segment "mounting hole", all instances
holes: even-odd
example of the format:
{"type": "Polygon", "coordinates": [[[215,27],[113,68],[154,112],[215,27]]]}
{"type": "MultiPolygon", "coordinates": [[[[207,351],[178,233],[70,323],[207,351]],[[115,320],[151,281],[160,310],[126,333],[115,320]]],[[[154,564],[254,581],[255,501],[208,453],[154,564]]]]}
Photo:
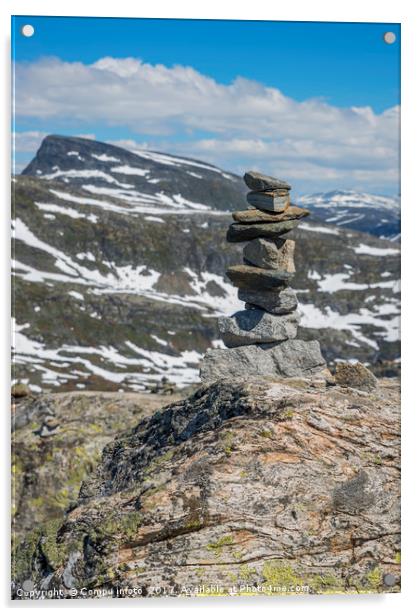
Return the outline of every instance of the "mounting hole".
{"type": "Polygon", "coordinates": [[[394,575],[390,573],[384,575],[383,580],[385,586],[391,586],[395,585],[396,581],[396,579],[394,575]]]}
{"type": "Polygon", "coordinates": [[[32,25],[28,24],[27,24],[23,26],[22,25],[21,31],[22,35],[26,37],[31,37],[34,35],[35,31],[34,27],[32,25]]]}
{"type": "Polygon", "coordinates": [[[383,36],[384,42],[388,44],[393,44],[396,40],[396,36],[394,32],[392,32],[388,31],[390,32],[385,32],[383,36]]]}

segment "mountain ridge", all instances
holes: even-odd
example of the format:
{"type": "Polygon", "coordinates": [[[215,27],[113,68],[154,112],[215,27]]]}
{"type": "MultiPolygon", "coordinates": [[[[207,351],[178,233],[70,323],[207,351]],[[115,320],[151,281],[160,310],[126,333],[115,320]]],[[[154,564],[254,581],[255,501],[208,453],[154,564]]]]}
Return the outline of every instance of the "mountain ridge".
{"type": "MultiPolygon", "coordinates": [[[[44,139],[34,158],[20,174],[56,179],[82,187],[96,194],[104,194],[132,200],[162,193],[171,196],[171,201],[178,206],[175,199],[176,193],[183,196],[183,205],[192,209],[203,209],[210,207],[216,210],[230,211],[243,206],[242,200],[246,192],[242,178],[231,172],[226,172],[215,165],[196,159],[149,150],[142,150],[135,148],[125,149],[116,145],[79,137],[68,137],[52,134],[44,139]],[[202,179],[205,184],[204,194],[199,185],[202,179]]],[[[335,189],[324,192],[302,195],[296,200],[298,204],[310,207],[313,220],[331,223],[391,239],[399,239],[400,229],[400,202],[398,198],[353,191],[335,189]]],[[[152,206],[164,205],[164,198],[161,203],[154,199],[152,206]]],[[[169,204],[166,198],[165,205],[169,204]]]]}

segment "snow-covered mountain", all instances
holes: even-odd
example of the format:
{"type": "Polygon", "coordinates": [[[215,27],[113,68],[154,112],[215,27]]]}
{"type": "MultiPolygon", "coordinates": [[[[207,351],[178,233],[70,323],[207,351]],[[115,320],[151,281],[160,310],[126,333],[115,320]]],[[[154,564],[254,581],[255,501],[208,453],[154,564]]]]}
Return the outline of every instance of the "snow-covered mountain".
{"type": "Polygon", "coordinates": [[[298,199],[298,203],[310,209],[312,213],[318,220],[341,227],[350,228],[371,233],[380,237],[395,240],[400,239],[400,199],[352,191],[334,191],[304,195],[298,199]]]}
{"type": "MultiPolygon", "coordinates": [[[[243,206],[247,190],[241,178],[203,161],[146,150],[128,150],[109,144],[83,138],[52,136],[46,137],[32,162],[23,170],[22,174],[61,182],[84,190],[92,196],[110,197],[126,203],[132,211],[151,214],[175,212],[182,213],[192,210],[204,211],[209,209],[230,211],[243,206]]],[[[350,191],[335,191],[305,195],[297,199],[297,203],[311,209],[311,220],[366,232],[384,238],[399,239],[400,229],[400,199],[350,191]]]]}
{"type": "MultiPolygon", "coordinates": [[[[215,317],[242,308],[235,289],[224,276],[227,266],[242,261],[241,247],[225,243],[225,233],[231,218],[228,210],[245,208],[245,188],[241,179],[203,162],[148,152],[136,154],[110,145],[83,139],[48,137],[23,175],[13,178],[13,225],[14,319],[15,378],[28,381],[34,389],[142,389],[166,376],[182,386],[197,380],[199,362],[208,347],[220,345],[215,317]]],[[[319,339],[327,360],[356,359],[370,363],[376,372],[390,374],[397,370],[399,353],[399,244],[352,229],[320,221],[313,206],[313,214],[291,234],[297,240],[296,261],[297,274],[291,285],[297,290],[302,316],[301,337],[319,339]]]]}
{"type": "Polygon", "coordinates": [[[45,180],[55,180],[86,192],[92,197],[112,198],[122,203],[132,212],[153,214],[174,212],[183,213],[190,211],[205,211],[209,209],[226,210],[237,208],[245,193],[244,183],[238,176],[228,173],[210,164],[195,160],[146,150],[126,150],[116,146],[82,138],[51,135],[44,139],[35,157],[23,171],[22,175],[36,176],[45,180]]]}

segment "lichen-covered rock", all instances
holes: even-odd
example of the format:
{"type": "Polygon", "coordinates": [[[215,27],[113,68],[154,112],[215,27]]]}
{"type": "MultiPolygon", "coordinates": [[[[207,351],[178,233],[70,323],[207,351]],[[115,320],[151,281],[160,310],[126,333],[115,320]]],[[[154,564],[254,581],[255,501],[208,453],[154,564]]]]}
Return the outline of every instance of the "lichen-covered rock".
{"type": "Polygon", "coordinates": [[[201,363],[201,370],[200,374],[202,381],[208,383],[223,378],[240,378],[246,375],[278,377],[309,377],[327,370],[326,364],[317,341],[305,341],[294,339],[275,344],[249,345],[226,349],[210,349],[205,355],[201,363]]]}
{"type": "Polygon", "coordinates": [[[387,380],[372,394],[335,387],[312,387],[308,380],[246,380],[222,381],[200,389],[188,399],[169,405],[105,447],[100,464],[84,483],[77,506],[67,513],[62,524],[53,528],[38,541],[32,552],[30,579],[40,588],[59,591],[71,599],[69,587],[112,592],[117,596],[131,596],[128,591],[136,589],[140,596],[151,596],[159,586],[174,594],[257,594],[393,592],[399,590],[400,558],[399,439],[399,382],[387,380]]]}
{"type": "Polygon", "coordinates": [[[269,343],[273,342],[282,341],[295,338],[297,334],[297,328],[301,317],[299,313],[295,312],[283,315],[273,315],[263,310],[255,309],[250,309],[237,312],[230,317],[219,317],[218,322],[219,331],[222,340],[227,347],[238,347],[244,345],[269,343]]]}
{"type": "Polygon", "coordinates": [[[367,391],[370,391],[377,387],[378,381],[372,372],[365,366],[359,362],[354,364],[343,362],[339,362],[336,367],[335,376],[336,383],[341,386],[350,387],[367,391]]]}
{"type": "MultiPolygon", "coordinates": [[[[21,577],[30,564],[25,559],[25,544],[37,536],[44,525],[55,526],[67,508],[77,500],[81,483],[99,461],[103,447],[118,434],[137,424],[140,419],[167,402],[167,397],[140,393],[73,392],[62,394],[47,394],[25,399],[14,407],[12,418],[12,520],[13,563],[12,572],[14,577],[21,577]]],[[[170,399],[178,398],[178,394],[170,399]]]]}

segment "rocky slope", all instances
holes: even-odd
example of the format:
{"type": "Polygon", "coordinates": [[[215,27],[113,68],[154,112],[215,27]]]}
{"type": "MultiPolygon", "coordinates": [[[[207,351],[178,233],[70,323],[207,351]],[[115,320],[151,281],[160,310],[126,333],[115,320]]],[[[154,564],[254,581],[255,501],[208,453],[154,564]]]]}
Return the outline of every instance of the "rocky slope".
{"type": "Polygon", "coordinates": [[[104,448],[101,461],[82,484],[78,500],[60,521],[29,535],[19,557],[15,580],[19,589],[25,579],[32,589],[67,597],[100,596],[151,596],[155,594],[272,594],[346,592],[395,592],[399,590],[400,533],[399,432],[399,381],[392,379],[381,379],[378,387],[368,392],[301,379],[261,380],[223,381],[201,388],[187,399],[173,403],[145,419],[104,448]],[[84,596],[72,590],[85,588],[84,596]],[[30,570],[21,566],[30,562],[30,570]]]}
{"type": "MultiPolygon", "coordinates": [[[[198,365],[206,349],[220,344],[215,318],[242,308],[236,291],[224,276],[226,268],[241,261],[240,249],[225,242],[225,233],[231,217],[224,209],[238,209],[244,205],[242,194],[246,191],[236,177],[204,163],[148,152],[134,154],[110,145],[82,139],[48,137],[23,175],[13,178],[14,278],[14,325],[15,380],[29,381],[33,390],[135,390],[147,388],[164,376],[181,386],[198,380],[198,365]]],[[[307,339],[318,338],[328,363],[340,359],[357,359],[370,363],[378,374],[395,374],[399,367],[399,244],[341,227],[319,224],[314,213],[291,234],[297,239],[295,288],[302,308],[301,336],[307,339]]]]}

